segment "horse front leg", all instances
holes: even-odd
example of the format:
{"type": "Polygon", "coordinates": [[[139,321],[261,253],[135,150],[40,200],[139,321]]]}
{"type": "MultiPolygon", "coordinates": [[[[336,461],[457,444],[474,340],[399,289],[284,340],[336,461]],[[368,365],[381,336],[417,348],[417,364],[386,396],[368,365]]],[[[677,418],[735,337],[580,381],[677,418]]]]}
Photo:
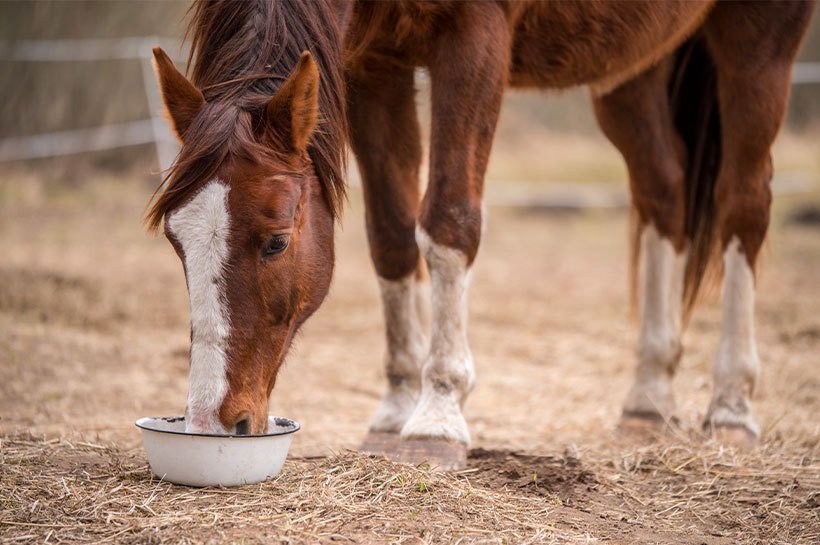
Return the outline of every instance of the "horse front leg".
{"type": "Polygon", "coordinates": [[[421,365],[427,353],[429,319],[424,305],[429,305],[429,289],[415,237],[420,196],[419,187],[419,168],[421,161],[421,145],[414,95],[413,69],[400,67],[382,68],[377,72],[358,69],[349,79],[350,97],[348,111],[351,130],[351,139],[361,172],[366,210],[366,222],[371,257],[378,276],[383,306],[387,346],[386,363],[387,389],[371,421],[368,435],[361,447],[365,452],[388,453],[399,443],[399,433],[415,407],[421,386],[421,365]]]}
{"type": "Polygon", "coordinates": [[[478,249],[482,230],[482,200],[484,176],[508,72],[510,36],[502,10],[495,6],[461,4],[459,30],[447,31],[439,37],[433,59],[429,66],[432,85],[432,114],[430,178],[422,206],[416,238],[430,274],[432,294],[432,333],[429,353],[423,365],[420,399],[401,433],[400,459],[410,462],[426,461],[445,470],[466,466],[466,449],[470,442],[470,433],[461,409],[475,381],[473,361],[467,338],[467,308],[470,271],[478,249]]]}

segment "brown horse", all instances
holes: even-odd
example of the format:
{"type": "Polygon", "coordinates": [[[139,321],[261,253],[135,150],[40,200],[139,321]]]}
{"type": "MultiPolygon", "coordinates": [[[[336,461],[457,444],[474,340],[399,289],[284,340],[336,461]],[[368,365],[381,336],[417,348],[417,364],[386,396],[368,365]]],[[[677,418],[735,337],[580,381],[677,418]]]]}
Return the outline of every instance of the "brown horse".
{"type": "Polygon", "coordinates": [[[467,288],[483,229],[483,180],[502,97],[507,86],[554,88],[589,85],[600,126],[625,157],[638,223],[635,256],[642,255],[639,287],[641,324],[636,378],[624,404],[624,422],[669,422],[675,411],[671,382],[681,356],[681,324],[715,255],[723,258],[724,318],[714,369],[714,393],[704,426],[726,441],[751,445],[760,434],[749,404],[759,369],[753,326],[754,265],[769,222],[771,165],[770,148],[784,115],[793,60],[814,6],[805,1],[729,3],[679,1],[571,2],[294,2],[261,0],[252,2],[197,2],[192,16],[192,80],[185,79],[161,51],[155,50],[158,75],[171,121],[184,146],[149,214],[150,226],[163,226],[185,267],[191,306],[191,352],[187,423],[189,431],[264,432],[269,395],[284,355],[298,329],[326,296],[333,268],[333,225],[343,199],[344,154],[348,135],[362,173],[370,248],[382,291],[387,334],[387,391],[372,421],[367,447],[407,460],[431,459],[444,467],[463,466],[470,435],[461,409],[475,381],[466,328],[467,288]],[[429,183],[423,199],[418,188],[421,145],[414,97],[416,68],[427,68],[432,85],[432,122],[429,183]],[[431,329],[424,325],[425,306],[432,302],[431,329]]]}

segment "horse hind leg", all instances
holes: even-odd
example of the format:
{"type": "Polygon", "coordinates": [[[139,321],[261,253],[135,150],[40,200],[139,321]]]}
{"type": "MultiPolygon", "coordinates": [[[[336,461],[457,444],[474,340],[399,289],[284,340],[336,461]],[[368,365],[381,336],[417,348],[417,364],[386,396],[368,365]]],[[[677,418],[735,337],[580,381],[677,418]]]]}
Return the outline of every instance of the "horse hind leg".
{"type": "Polygon", "coordinates": [[[785,113],[790,81],[791,66],[813,6],[806,2],[756,3],[743,9],[730,5],[718,6],[710,16],[705,27],[707,40],[717,70],[722,136],[722,160],[714,195],[724,266],[723,291],[723,314],[719,346],[713,367],[714,390],[703,427],[718,439],[745,448],[753,447],[759,439],[759,428],[752,412],[751,401],[758,377],[760,364],[755,341],[754,312],[755,285],[754,274],[756,259],[768,229],[771,197],[770,184],[772,172],[770,149],[785,113]],[[754,54],[748,53],[748,44],[754,44],[754,54]],[[758,25],[761,20],[767,21],[766,25],[758,25]]]}
{"type": "Polygon", "coordinates": [[[683,278],[686,260],[686,251],[675,248],[669,237],[661,234],[654,224],[643,224],[640,242],[641,263],[640,286],[640,330],[637,354],[638,360],[634,381],[625,399],[621,424],[622,429],[653,429],[677,422],[676,405],[672,383],[682,355],[681,330],[683,278]]]}
{"type": "Polygon", "coordinates": [[[413,69],[396,68],[379,74],[363,72],[352,78],[349,108],[352,144],[357,157],[362,177],[366,210],[367,230],[372,260],[378,276],[383,306],[387,346],[385,364],[388,386],[371,420],[368,436],[361,447],[363,451],[388,454],[396,448],[399,433],[415,407],[421,386],[421,366],[428,349],[428,322],[425,309],[429,295],[429,287],[415,238],[415,233],[419,204],[419,166],[421,162],[421,144],[414,97],[413,69]]]}
{"type": "Polygon", "coordinates": [[[672,382],[682,354],[681,334],[683,287],[688,244],[685,232],[685,209],[684,180],[685,148],[675,129],[667,96],[667,83],[671,65],[667,61],[605,95],[593,98],[594,109],[601,128],[623,155],[628,167],[633,204],[638,220],[638,259],[640,266],[636,272],[639,277],[638,294],[640,329],[637,351],[637,365],[633,383],[624,402],[621,429],[628,431],[653,431],[675,420],[675,404],[672,382]]]}

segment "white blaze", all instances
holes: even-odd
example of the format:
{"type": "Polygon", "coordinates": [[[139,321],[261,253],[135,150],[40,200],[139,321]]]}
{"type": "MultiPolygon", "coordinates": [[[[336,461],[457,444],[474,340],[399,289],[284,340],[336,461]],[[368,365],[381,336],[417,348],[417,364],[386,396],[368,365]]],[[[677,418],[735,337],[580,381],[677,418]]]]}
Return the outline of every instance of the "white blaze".
{"type": "Polygon", "coordinates": [[[230,330],[229,317],[224,292],[224,271],[229,253],[228,242],[230,222],[227,199],[229,187],[216,179],[210,182],[185,205],[170,215],[167,221],[169,230],[182,247],[188,284],[192,337],[186,422],[186,431],[201,432],[226,432],[218,419],[218,410],[228,390],[226,349],[230,330]]]}

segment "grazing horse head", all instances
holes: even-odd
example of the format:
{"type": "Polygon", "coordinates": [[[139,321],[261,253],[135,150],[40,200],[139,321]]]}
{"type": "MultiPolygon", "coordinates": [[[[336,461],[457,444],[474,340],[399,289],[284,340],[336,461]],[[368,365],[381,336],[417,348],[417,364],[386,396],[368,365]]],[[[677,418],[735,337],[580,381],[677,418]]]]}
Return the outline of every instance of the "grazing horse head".
{"type": "Polygon", "coordinates": [[[268,399],[284,357],[298,328],[319,306],[329,290],[334,258],[333,231],[335,210],[332,200],[326,197],[309,149],[319,110],[319,73],[312,55],[305,51],[272,95],[259,91],[268,87],[243,87],[241,93],[215,92],[213,98],[182,75],[163,51],[155,48],[155,66],[170,122],[182,143],[181,152],[148,218],[155,228],[164,223],[165,234],[183,263],[190,298],[191,334],[189,390],[186,412],[186,430],[203,433],[265,433],[267,425],[268,399]]]}

